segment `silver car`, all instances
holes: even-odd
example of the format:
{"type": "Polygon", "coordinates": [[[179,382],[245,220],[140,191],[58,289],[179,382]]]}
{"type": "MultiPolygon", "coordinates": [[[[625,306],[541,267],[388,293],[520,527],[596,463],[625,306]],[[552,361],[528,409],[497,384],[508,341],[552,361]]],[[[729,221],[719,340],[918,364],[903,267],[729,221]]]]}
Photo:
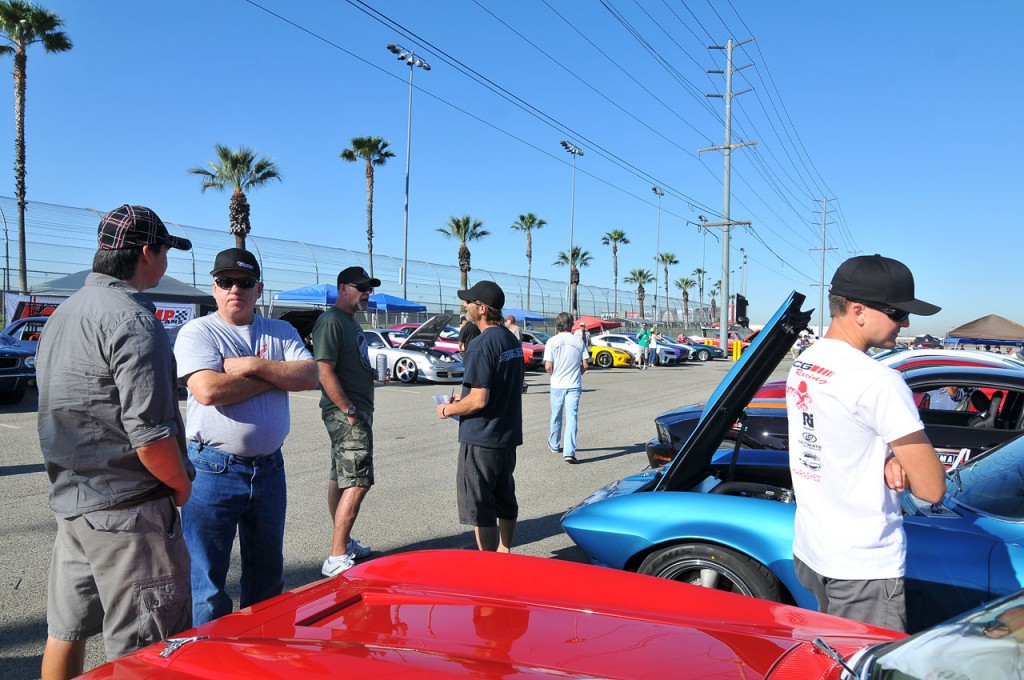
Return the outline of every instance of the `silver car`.
{"type": "Polygon", "coordinates": [[[412,383],[418,380],[437,382],[461,382],[464,372],[461,354],[447,352],[435,348],[434,344],[438,336],[451,319],[451,315],[439,315],[433,317],[407,335],[402,331],[375,328],[362,331],[368,343],[368,351],[372,366],[377,367],[378,356],[385,356],[387,375],[404,383],[412,383]]]}

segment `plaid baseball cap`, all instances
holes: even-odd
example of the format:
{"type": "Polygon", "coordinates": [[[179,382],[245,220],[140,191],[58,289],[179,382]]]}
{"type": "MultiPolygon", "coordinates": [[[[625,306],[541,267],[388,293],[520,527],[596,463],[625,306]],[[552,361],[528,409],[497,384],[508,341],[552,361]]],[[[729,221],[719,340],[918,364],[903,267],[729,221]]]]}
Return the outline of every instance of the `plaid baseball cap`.
{"type": "Polygon", "coordinates": [[[191,250],[192,244],[188,239],[171,236],[160,218],[151,210],[143,206],[134,206],[126,204],[107,213],[100,221],[98,228],[98,246],[100,250],[114,250],[163,243],[172,248],[183,250],[191,250]]]}

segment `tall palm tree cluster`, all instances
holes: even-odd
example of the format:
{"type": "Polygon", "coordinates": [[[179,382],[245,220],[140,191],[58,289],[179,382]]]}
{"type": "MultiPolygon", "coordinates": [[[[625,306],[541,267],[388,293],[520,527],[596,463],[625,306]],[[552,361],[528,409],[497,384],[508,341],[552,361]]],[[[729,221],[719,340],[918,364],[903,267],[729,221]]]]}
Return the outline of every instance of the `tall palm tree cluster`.
{"type": "MultiPolygon", "coordinates": [[[[72,49],[72,41],[62,29],[63,22],[57,14],[24,0],[0,0],[0,56],[13,54],[15,95],[15,189],[18,206],[19,270],[19,291],[27,292],[25,220],[26,198],[26,147],[24,127],[27,74],[27,47],[39,43],[48,54],[72,49]]],[[[228,215],[229,233],[234,237],[236,247],[244,249],[251,229],[250,210],[247,194],[283,177],[275,161],[244,145],[236,149],[217,143],[214,147],[216,159],[186,171],[201,178],[200,190],[231,191],[228,215]]],[[[366,136],[351,138],[351,148],[342,149],[339,157],[346,162],[365,161],[367,248],[370,275],[374,276],[373,257],[373,207],[375,170],[396,155],[389,148],[389,142],[381,137],[366,136]]],[[[459,241],[458,258],[461,288],[468,289],[472,255],[467,244],[489,235],[481,220],[465,215],[450,217],[445,226],[437,229],[443,236],[459,241]]],[[[553,264],[570,268],[570,310],[578,315],[578,286],[580,282],[580,268],[589,266],[594,258],[588,250],[574,244],[569,251],[559,252],[553,264]]],[[[531,307],[533,233],[548,223],[532,212],[520,214],[510,228],[526,234],[527,281],[526,306],[531,307]]],[[[614,229],[601,236],[601,243],[611,247],[615,311],[619,311],[618,290],[619,277],[618,264],[619,247],[631,243],[622,229],[614,229]]],[[[699,268],[692,273],[696,280],[684,277],[675,279],[675,287],[682,291],[685,318],[689,317],[689,292],[695,285],[703,305],[706,271],[699,268]]],[[[645,286],[656,279],[648,269],[636,268],[622,282],[635,285],[640,314],[644,316],[645,286]]],[[[669,267],[679,263],[674,253],[658,253],[655,264],[664,267],[666,303],[669,296],[669,267]]],[[[715,301],[712,296],[711,304],[714,311],[715,301]]]]}

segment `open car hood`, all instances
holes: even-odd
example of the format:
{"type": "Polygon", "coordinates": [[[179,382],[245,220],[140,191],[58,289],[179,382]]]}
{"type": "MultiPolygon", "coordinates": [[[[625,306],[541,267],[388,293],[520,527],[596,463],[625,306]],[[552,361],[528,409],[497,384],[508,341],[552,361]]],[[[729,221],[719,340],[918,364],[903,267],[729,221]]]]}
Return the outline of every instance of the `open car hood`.
{"type": "Polygon", "coordinates": [[[404,347],[411,343],[421,343],[427,346],[432,346],[452,318],[452,315],[441,314],[430,318],[420,326],[411,332],[407,338],[402,343],[400,347],[404,347]]]}
{"type": "Polygon", "coordinates": [[[799,310],[805,297],[794,290],[742,355],[712,394],[694,430],[669,464],[655,487],[655,491],[682,490],[690,487],[707,469],[713,456],[728,432],[761,386],[791,348],[800,331],[806,328],[813,312],[799,310]]]}

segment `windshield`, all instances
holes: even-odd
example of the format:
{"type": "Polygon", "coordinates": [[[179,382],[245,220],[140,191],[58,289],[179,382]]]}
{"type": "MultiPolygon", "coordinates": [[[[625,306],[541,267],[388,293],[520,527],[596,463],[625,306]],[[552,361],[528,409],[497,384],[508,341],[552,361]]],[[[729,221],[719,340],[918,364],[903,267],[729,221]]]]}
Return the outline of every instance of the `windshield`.
{"type": "Polygon", "coordinates": [[[1024,672],[1024,591],[999,600],[973,612],[892,645],[870,651],[859,664],[870,679],[895,678],[921,679],[928,678],[1020,678],[1024,672]]]}
{"type": "Polygon", "coordinates": [[[1024,437],[1019,437],[970,461],[959,469],[959,485],[954,478],[948,484],[948,494],[959,504],[979,513],[1014,521],[1024,520],[1024,437]]]}

